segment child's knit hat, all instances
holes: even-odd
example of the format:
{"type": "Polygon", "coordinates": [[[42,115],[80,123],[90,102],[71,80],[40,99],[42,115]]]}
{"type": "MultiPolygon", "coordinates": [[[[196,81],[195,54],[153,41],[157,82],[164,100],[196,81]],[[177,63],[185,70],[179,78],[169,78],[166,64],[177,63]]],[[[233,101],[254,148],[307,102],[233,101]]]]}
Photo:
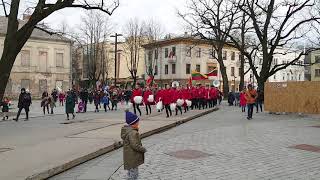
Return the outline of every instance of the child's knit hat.
{"type": "Polygon", "coordinates": [[[139,121],[139,117],[135,114],[127,110],[126,111],[126,122],[128,125],[132,125],[138,122],[139,121]]]}

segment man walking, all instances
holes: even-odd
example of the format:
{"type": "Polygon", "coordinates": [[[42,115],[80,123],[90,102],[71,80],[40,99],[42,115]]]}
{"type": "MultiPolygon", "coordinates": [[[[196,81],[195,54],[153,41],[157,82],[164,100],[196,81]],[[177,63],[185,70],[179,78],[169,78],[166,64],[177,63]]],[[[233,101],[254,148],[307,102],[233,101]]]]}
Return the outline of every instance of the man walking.
{"type": "Polygon", "coordinates": [[[18,121],[19,117],[21,113],[22,109],[24,109],[26,113],[26,117],[25,121],[27,121],[29,118],[29,108],[32,103],[31,101],[31,97],[30,93],[27,93],[25,88],[23,88],[22,87],[21,92],[19,96],[18,107],[19,108],[16,118],[13,120],[18,121]]]}
{"type": "Polygon", "coordinates": [[[249,120],[252,119],[253,109],[256,101],[257,95],[257,94],[256,90],[254,90],[252,85],[250,83],[248,86],[248,90],[246,91],[245,98],[247,103],[248,111],[248,115],[247,119],[249,120]]]}

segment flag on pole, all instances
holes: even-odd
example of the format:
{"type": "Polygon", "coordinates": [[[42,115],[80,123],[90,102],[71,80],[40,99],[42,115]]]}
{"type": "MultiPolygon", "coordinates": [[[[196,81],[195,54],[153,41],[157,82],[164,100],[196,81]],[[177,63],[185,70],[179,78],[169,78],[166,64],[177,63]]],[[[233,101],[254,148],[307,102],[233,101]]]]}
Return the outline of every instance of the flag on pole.
{"type": "Polygon", "coordinates": [[[218,72],[216,68],[214,69],[208,73],[205,75],[209,77],[214,77],[218,75],[218,72]]]}
{"type": "Polygon", "coordinates": [[[203,80],[209,78],[205,75],[200,73],[201,72],[193,71],[191,75],[192,75],[192,80],[203,80]]]}

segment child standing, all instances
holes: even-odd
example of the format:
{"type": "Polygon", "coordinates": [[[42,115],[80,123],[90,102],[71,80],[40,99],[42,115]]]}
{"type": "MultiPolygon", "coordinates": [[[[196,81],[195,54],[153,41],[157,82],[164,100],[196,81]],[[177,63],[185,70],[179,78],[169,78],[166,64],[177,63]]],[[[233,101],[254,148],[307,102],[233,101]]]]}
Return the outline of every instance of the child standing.
{"type": "Polygon", "coordinates": [[[128,124],[121,128],[121,137],[123,140],[123,155],[124,169],[129,171],[128,172],[128,179],[133,180],[139,179],[138,178],[138,166],[139,166],[144,163],[144,155],[146,151],[146,150],[142,145],[140,137],[138,130],[139,130],[139,117],[135,114],[126,109],[126,123],[128,124]]]}
{"type": "Polygon", "coordinates": [[[0,106],[2,106],[3,120],[5,120],[5,117],[8,121],[8,114],[7,114],[9,111],[9,102],[8,98],[5,97],[1,103],[0,106]]]}

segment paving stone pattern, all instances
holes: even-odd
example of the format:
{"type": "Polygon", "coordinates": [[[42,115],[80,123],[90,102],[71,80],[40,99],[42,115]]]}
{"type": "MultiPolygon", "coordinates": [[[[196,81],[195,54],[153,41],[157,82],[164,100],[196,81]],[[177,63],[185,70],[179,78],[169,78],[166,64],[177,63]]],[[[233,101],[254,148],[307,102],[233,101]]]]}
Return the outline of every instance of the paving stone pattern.
{"type": "MultiPolygon", "coordinates": [[[[320,128],[310,127],[320,125],[320,119],[310,116],[286,115],[277,115],[264,113],[254,114],[254,119],[249,121],[245,117],[239,108],[224,106],[218,111],[192,121],[163,133],[155,135],[144,140],[143,144],[147,147],[146,160],[144,165],[140,166],[139,171],[139,179],[144,180],[153,180],[157,179],[166,180],[207,180],[205,179],[219,180],[320,180],[320,153],[298,149],[290,148],[290,147],[301,144],[316,146],[320,146],[320,128]],[[187,152],[201,152],[208,155],[195,158],[178,158],[170,155],[170,153],[178,151],[187,152]]],[[[100,180],[104,179],[121,180],[126,178],[126,171],[123,170],[122,161],[122,150],[120,150],[110,153],[76,167],[51,179],[56,180],[100,180]]]]}

